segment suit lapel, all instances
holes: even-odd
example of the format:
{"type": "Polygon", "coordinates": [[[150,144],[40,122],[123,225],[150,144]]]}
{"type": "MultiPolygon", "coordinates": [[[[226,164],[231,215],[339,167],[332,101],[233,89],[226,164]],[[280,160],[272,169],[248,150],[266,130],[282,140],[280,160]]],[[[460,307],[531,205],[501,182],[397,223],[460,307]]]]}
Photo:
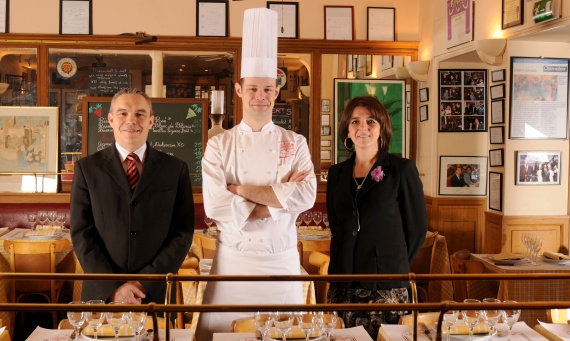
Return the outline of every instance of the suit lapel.
{"type": "Polygon", "coordinates": [[[121,162],[121,159],[117,150],[114,144],[110,147],[109,147],[103,151],[103,157],[104,161],[103,166],[109,174],[122,189],[129,193],[131,192],[129,184],[126,175],[125,171],[121,162]]]}

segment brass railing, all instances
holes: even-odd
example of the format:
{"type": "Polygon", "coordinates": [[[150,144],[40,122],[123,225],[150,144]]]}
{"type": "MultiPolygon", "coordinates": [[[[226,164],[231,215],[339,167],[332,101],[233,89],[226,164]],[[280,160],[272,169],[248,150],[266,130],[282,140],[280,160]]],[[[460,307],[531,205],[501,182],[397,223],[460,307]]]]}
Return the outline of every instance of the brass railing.
{"type": "MultiPolygon", "coordinates": [[[[0,279],[15,280],[33,279],[38,280],[115,280],[166,281],[166,300],[170,297],[173,284],[179,281],[311,281],[338,282],[404,281],[410,281],[413,303],[397,304],[317,304],[313,305],[301,304],[280,305],[279,308],[294,311],[333,310],[342,311],[366,311],[370,310],[389,311],[413,311],[414,321],[412,328],[413,341],[417,340],[417,311],[440,311],[437,328],[436,341],[442,341],[442,327],[443,315],[447,310],[483,309],[509,309],[514,308],[524,310],[570,308],[570,301],[557,302],[549,301],[543,301],[508,303],[453,303],[446,301],[438,303],[417,303],[417,290],[415,282],[421,280],[514,280],[522,279],[529,280],[540,280],[551,279],[561,280],[570,279],[570,273],[526,273],[504,274],[420,274],[356,275],[294,275],[241,276],[201,275],[177,275],[173,274],[159,275],[111,274],[68,274],[60,273],[56,274],[38,273],[0,273],[0,279]]],[[[152,317],[154,330],[158,332],[157,313],[164,313],[165,323],[165,339],[170,340],[169,313],[182,312],[231,312],[276,311],[276,305],[224,305],[204,304],[196,305],[174,304],[161,304],[151,303],[138,305],[128,304],[118,306],[108,305],[89,305],[89,311],[146,311],[152,317]]],[[[82,311],[86,309],[84,305],[21,303],[0,303],[0,311],[47,311],[51,312],[82,311]]],[[[158,333],[154,333],[154,339],[158,341],[158,333]]]]}

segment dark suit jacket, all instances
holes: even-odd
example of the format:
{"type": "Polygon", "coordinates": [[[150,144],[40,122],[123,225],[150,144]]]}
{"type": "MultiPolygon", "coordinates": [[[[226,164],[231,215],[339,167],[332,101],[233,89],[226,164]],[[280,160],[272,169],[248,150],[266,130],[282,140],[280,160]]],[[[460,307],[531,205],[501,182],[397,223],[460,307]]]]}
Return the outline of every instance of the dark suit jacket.
{"type": "MultiPolygon", "coordinates": [[[[118,152],[114,145],[76,162],[71,195],[70,226],[74,250],[85,273],[154,274],[177,273],[191,245],[194,227],[194,205],[188,167],[185,162],[152,148],[148,144],[142,172],[137,186],[132,195],[118,152]]],[[[82,300],[97,299],[108,300],[112,294],[125,281],[85,281],[83,285],[82,300]]],[[[160,304],[164,304],[165,292],[165,282],[142,282],[149,299],[160,304]]]]}
{"type": "MultiPolygon", "coordinates": [[[[355,198],[353,172],[354,156],[344,162],[334,165],[329,169],[327,185],[327,208],[332,235],[331,244],[331,256],[329,274],[409,274],[410,266],[425,239],[428,226],[426,208],[423,191],[418,172],[413,162],[384,152],[377,160],[373,169],[381,165],[385,174],[383,180],[377,182],[368,175],[361,189],[355,198]],[[360,231],[358,231],[359,226],[358,217],[360,217],[360,231]]],[[[409,286],[409,282],[364,282],[352,284],[354,286],[364,288],[384,289],[409,286]]]]}
{"type": "Polygon", "coordinates": [[[463,179],[463,177],[461,174],[459,177],[455,174],[453,174],[451,178],[451,186],[454,187],[464,187],[465,185],[465,183],[463,179]]]}

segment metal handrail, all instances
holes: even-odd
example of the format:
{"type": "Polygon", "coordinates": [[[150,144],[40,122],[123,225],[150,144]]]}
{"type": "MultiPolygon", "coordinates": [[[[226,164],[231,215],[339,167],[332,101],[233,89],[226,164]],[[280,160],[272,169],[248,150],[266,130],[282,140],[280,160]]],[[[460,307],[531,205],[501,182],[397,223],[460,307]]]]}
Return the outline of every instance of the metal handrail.
{"type": "MultiPolygon", "coordinates": [[[[224,305],[204,304],[198,305],[168,304],[173,283],[180,281],[315,281],[336,282],[409,281],[411,285],[413,303],[393,304],[349,304],[281,305],[283,309],[298,311],[321,310],[344,310],[362,311],[366,310],[395,311],[409,310],[413,311],[412,339],[417,341],[417,311],[422,310],[435,310],[440,311],[436,337],[436,341],[442,341],[441,330],[443,315],[447,310],[482,309],[498,309],[513,308],[525,310],[538,309],[570,308],[570,302],[537,301],[533,302],[502,303],[451,303],[447,301],[439,303],[417,303],[417,289],[415,284],[416,280],[511,280],[522,279],[533,280],[556,279],[570,279],[570,273],[521,273],[499,274],[414,274],[348,275],[264,275],[258,276],[232,275],[228,276],[216,275],[177,275],[170,273],[164,275],[140,274],[84,274],[62,273],[0,273],[0,279],[20,280],[24,279],[47,280],[119,280],[166,281],[166,299],[165,304],[159,304],[153,303],[136,305],[128,304],[118,306],[108,305],[89,305],[89,311],[145,311],[151,315],[153,320],[153,329],[158,331],[157,313],[164,313],[165,319],[165,338],[170,339],[169,315],[173,312],[224,312],[237,311],[241,312],[260,311],[275,311],[275,305],[224,305]]],[[[83,311],[85,305],[12,303],[0,303],[0,311],[24,311],[28,310],[43,311],[83,311]]],[[[154,339],[158,341],[158,333],[154,333],[154,339]]]]}

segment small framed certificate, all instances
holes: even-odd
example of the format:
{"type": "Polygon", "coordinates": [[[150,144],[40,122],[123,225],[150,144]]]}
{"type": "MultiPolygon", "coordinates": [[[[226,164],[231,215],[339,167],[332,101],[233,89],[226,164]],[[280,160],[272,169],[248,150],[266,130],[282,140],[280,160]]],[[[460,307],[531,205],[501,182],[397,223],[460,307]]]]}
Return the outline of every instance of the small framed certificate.
{"type": "Polygon", "coordinates": [[[88,35],[92,34],[92,0],[60,0],[60,11],[59,34],[79,34],[88,35]]]}
{"type": "Polygon", "coordinates": [[[0,0],[0,33],[9,33],[9,0],[0,0]]]}
{"type": "Polygon", "coordinates": [[[195,3],[197,7],[196,12],[196,36],[211,37],[228,37],[228,2],[223,0],[199,0],[195,3]]]}
{"type": "Polygon", "coordinates": [[[503,184],[502,173],[494,172],[489,172],[489,208],[498,211],[502,211],[502,186],[503,184]]]}
{"type": "Polygon", "coordinates": [[[503,147],[498,149],[493,149],[489,151],[489,166],[492,167],[498,167],[503,166],[504,160],[504,151],[503,147]]]}
{"type": "Polygon", "coordinates": [[[503,144],[504,142],[504,127],[502,126],[493,126],[489,128],[490,134],[490,144],[503,144]]]}
{"type": "Polygon", "coordinates": [[[367,17],[367,40],[386,41],[395,41],[395,8],[367,7],[368,16],[367,17]]]}
{"type": "Polygon", "coordinates": [[[324,6],[325,30],[325,40],[353,40],[355,35],[354,20],[354,10],[353,6],[324,6]]]}

